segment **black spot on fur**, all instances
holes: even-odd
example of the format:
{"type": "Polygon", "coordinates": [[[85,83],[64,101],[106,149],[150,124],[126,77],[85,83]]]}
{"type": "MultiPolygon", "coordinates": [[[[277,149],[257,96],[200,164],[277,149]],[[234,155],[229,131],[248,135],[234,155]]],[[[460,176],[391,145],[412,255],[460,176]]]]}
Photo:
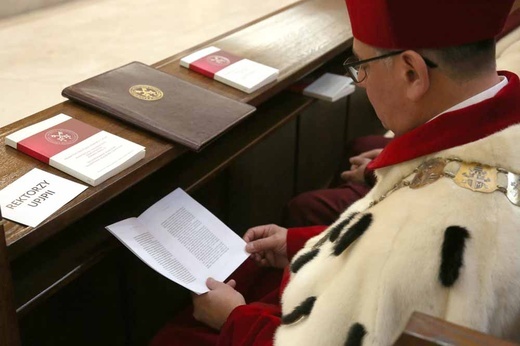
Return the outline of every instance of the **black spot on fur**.
{"type": "Polygon", "coordinates": [[[364,215],[342,235],[334,247],[333,254],[336,256],[338,256],[368,229],[372,222],[372,214],[369,213],[364,215]]]}
{"type": "Polygon", "coordinates": [[[317,298],[313,296],[308,298],[304,301],[289,314],[282,316],[282,324],[291,324],[295,322],[302,317],[307,316],[310,314],[313,308],[315,302],[317,298]]]}
{"type": "Polygon", "coordinates": [[[331,229],[323,236],[320,238],[318,242],[316,242],[312,248],[315,249],[320,247],[324,244],[327,239],[330,239],[333,243],[339,235],[341,231],[358,213],[359,212],[354,212],[344,220],[342,221],[331,229]]]}
{"type": "Polygon", "coordinates": [[[363,339],[367,332],[366,331],[363,325],[359,323],[355,323],[350,327],[346,342],[345,341],[345,346],[361,346],[363,341],[363,339]]]}
{"type": "Polygon", "coordinates": [[[295,260],[292,263],[290,267],[291,271],[295,273],[299,270],[307,263],[313,259],[319,252],[319,248],[310,251],[300,256],[295,260]]]}
{"type": "Polygon", "coordinates": [[[356,213],[353,213],[348,217],[333,227],[333,228],[329,233],[329,239],[332,243],[333,242],[337,239],[343,228],[350,223],[353,218],[358,214],[358,212],[354,212],[356,213]]]}
{"type": "Polygon", "coordinates": [[[466,239],[470,237],[468,231],[464,227],[456,226],[450,226],[445,230],[443,245],[442,244],[441,262],[439,274],[439,279],[443,286],[450,287],[455,283],[459,276],[460,269],[463,264],[463,258],[466,239]]]}

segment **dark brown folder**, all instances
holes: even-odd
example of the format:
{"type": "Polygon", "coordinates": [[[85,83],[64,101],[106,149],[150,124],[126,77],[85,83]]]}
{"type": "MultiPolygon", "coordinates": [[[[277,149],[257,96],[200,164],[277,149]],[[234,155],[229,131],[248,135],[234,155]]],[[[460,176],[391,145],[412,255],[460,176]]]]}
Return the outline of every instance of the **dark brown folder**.
{"type": "Polygon", "coordinates": [[[198,151],[211,141],[237,123],[255,110],[253,106],[233,100],[189,83],[171,75],[139,62],[134,62],[109,71],[66,88],[62,91],[62,95],[72,100],[88,106],[112,116],[131,123],[165,138],[184,145],[191,149],[198,151]]]}

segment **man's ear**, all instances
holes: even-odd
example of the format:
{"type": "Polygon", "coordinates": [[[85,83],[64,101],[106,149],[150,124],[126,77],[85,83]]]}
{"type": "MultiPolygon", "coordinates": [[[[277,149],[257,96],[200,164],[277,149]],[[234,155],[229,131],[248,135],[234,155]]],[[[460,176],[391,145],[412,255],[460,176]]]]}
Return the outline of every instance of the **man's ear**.
{"type": "Polygon", "coordinates": [[[398,62],[400,65],[400,72],[407,88],[406,94],[409,99],[413,101],[418,101],[424,96],[429,89],[430,85],[430,77],[427,65],[421,55],[416,52],[411,50],[408,50],[399,55],[398,62]]]}

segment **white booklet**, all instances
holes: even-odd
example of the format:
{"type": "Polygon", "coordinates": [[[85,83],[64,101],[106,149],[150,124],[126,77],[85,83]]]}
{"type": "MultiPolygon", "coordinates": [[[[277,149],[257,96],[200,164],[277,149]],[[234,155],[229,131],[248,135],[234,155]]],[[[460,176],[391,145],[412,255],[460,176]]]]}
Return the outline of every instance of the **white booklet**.
{"type": "Polygon", "coordinates": [[[334,102],[342,98],[347,96],[355,91],[355,86],[352,79],[348,77],[330,73],[325,73],[308,86],[303,91],[303,95],[314,97],[325,101],[334,102]]]}
{"type": "Polygon", "coordinates": [[[208,289],[205,283],[208,276],[223,282],[249,255],[245,250],[246,242],[216,217],[181,189],[178,188],[151,206],[137,218],[129,218],[105,227],[137,256],[153,269],[164,276],[197,294],[207,293],[208,289]]]}
{"type": "Polygon", "coordinates": [[[134,164],[145,156],[145,151],[144,147],[121,137],[95,127],[62,113],[19,130],[8,135],[5,139],[5,144],[37,159],[93,186],[97,185],[134,164]]]}
{"type": "Polygon", "coordinates": [[[229,52],[213,46],[204,48],[184,57],[180,61],[180,65],[187,68],[247,93],[251,93],[268,84],[276,80],[279,74],[279,70],[275,68],[235,55],[230,52],[229,52]]]}

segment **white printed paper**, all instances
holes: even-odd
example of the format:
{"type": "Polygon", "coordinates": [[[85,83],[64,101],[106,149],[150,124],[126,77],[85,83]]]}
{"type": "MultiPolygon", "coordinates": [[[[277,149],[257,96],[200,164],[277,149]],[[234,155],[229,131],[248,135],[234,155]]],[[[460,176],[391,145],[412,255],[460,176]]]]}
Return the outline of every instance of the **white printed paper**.
{"type": "Polygon", "coordinates": [[[115,174],[129,167],[144,157],[145,153],[144,147],[120,137],[105,131],[100,131],[77,144],[51,157],[49,161],[50,165],[94,186],[99,184],[115,174]]]}
{"type": "Polygon", "coordinates": [[[249,255],[245,250],[245,241],[243,240],[216,217],[182,190],[178,188],[154,204],[137,218],[130,218],[105,227],[116,237],[150,267],[171,280],[200,295],[208,291],[205,283],[207,278],[211,277],[219,281],[224,281],[249,255]]]}
{"type": "Polygon", "coordinates": [[[12,221],[33,227],[35,227],[51,215],[86,189],[88,187],[36,168],[33,169],[0,191],[0,206],[3,217],[12,221]]]}

